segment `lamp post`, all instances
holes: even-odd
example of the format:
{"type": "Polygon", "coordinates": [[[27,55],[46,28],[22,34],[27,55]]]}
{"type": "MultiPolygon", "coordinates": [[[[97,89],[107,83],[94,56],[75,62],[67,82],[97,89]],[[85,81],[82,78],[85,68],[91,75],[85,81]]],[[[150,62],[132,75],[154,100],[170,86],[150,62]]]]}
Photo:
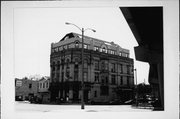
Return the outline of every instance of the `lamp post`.
{"type": "Polygon", "coordinates": [[[82,88],[81,103],[81,109],[82,109],[86,108],[84,106],[84,33],[86,30],[90,30],[94,32],[96,32],[96,30],[89,28],[86,29],[78,27],[78,26],[72,23],[65,22],[67,23],[64,24],[68,25],[72,25],[78,28],[82,33],[82,44],[81,53],[81,57],[82,63],[81,61],[82,65],[82,79],[81,84],[82,88]]]}
{"type": "Polygon", "coordinates": [[[138,106],[138,99],[137,101],[138,97],[138,93],[137,82],[137,69],[134,69],[135,73],[135,77],[136,81],[135,80],[136,84],[135,83],[136,87],[136,106],[138,106]]]}

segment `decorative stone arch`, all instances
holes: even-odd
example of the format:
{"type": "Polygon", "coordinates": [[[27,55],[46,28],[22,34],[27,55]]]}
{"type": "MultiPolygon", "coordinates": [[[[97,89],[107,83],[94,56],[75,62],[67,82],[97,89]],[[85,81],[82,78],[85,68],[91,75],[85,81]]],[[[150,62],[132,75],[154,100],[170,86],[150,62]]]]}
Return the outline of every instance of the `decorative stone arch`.
{"type": "Polygon", "coordinates": [[[102,52],[103,52],[107,53],[108,49],[108,47],[103,43],[101,46],[102,52]]]}
{"type": "Polygon", "coordinates": [[[77,57],[73,57],[73,62],[76,63],[80,63],[81,59],[80,61],[80,57],[76,56],[77,57]]]}
{"type": "Polygon", "coordinates": [[[75,48],[79,48],[80,42],[79,40],[75,40],[74,42],[74,46],[75,48]]]}
{"type": "Polygon", "coordinates": [[[52,61],[52,65],[55,66],[57,63],[57,61],[52,61]]]}
{"type": "Polygon", "coordinates": [[[68,56],[65,60],[65,63],[69,63],[71,61],[69,57],[68,56]]]}
{"type": "Polygon", "coordinates": [[[91,61],[90,60],[90,56],[85,56],[84,59],[84,63],[86,60],[89,65],[91,61]]]}
{"type": "Polygon", "coordinates": [[[70,56],[65,56],[65,63],[70,62],[71,62],[71,60],[70,56]]]}

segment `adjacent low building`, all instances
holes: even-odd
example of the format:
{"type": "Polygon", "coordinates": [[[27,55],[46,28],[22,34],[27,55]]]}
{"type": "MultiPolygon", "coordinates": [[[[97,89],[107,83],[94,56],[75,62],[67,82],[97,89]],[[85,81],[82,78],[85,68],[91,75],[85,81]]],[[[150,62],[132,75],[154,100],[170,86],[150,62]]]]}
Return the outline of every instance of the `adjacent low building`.
{"type": "Polygon", "coordinates": [[[16,78],[15,81],[15,92],[16,100],[30,100],[30,98],[37,96],[38,96],[38,86],[37,88],[38,83],[37,81],[31,80],[27,78],[19,79],[16,78]]]}
{"type": "Polygon", "coordinates": [[[38,81],[38,94],[40,99],[42,103],[49,103],[50,101],[49,85],[50,78],[48,77],[44,77],[38,81]]]}
{"type": "Polygon", "coordinates": [[[50,78],[48,77],[43,77],[39,79],[27,78],[20,79],[16,78],[15,81],[15,97],[17,101],[26,100],[27,100],[37,103],[49,103],[50,101],[49,84],[50,78]]]}
{"type": "MultiPolygon", "coordinates": [[[[118,99],[125,101],[133,98],[134,80],[134,75],[133,71],[134,67],[134,63],[133,59],[129,58],[129,50],[123,48],[113,42],[109,42],[101,40],[86,36],[84,36],[84,79],[84,83],[85,87],[84,92],[84,98],[85,102],[109,102],[113,100],[118,99]]],[[[74,33],[67,33],[59,42],[51,44],[50,67],[51,67],[50,80],[50,89],[51,95],[50,99],[52,102],[58,99],[65,100],[71,102],[79,102],[81,98],[81,93],[82,70],[81,59],[82,37],[80,34],[74,33]]]]}

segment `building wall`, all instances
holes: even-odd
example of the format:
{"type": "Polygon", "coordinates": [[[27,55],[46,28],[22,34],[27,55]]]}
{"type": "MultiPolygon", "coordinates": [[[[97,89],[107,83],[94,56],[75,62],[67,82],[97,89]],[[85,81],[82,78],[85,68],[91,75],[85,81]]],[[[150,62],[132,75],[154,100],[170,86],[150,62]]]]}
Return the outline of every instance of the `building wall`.
{"type": "Polygon", "coordinates": [[[15,96],[23,96],[23,101],[26,97],[27,100],[31,94],[31,96],[37,96],[38,90],[38,82],[36,81],[25,79],[16,79],[16,82],[18,80],[22,81],[22,84],[18,86],[15,86],[15,96]]]}
{"type": "Polygon", "coordinates": [[[49,103],[50,101],[50,94],[49,90],[50,80],[49,78],[42,78],[42,79],[38,81],[38,96],[41,101],[41,103],[49,103]]]}
{"type": "Polygon", "coordinates": [[[48,92],[49,90],[49,79],[43,79],[39,81],[38,82],[38,92],[48,92]]]}

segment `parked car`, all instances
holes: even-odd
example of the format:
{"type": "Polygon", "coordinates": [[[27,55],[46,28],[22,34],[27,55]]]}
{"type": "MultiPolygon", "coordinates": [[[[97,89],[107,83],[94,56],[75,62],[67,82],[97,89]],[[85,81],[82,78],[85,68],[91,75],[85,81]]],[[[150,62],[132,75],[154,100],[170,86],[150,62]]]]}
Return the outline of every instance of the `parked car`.
{"type": "Polygon", "coordinates": [[[116,99],[111,101],[108,103],[111,105],[119,105],[123,104],[121,100],[120,99],[116,99]]]}
{"type": "Polygon", "coordinates": [[[23,96],[16,96],[15,99],[15,101],[23,101],[23,96]]]}

